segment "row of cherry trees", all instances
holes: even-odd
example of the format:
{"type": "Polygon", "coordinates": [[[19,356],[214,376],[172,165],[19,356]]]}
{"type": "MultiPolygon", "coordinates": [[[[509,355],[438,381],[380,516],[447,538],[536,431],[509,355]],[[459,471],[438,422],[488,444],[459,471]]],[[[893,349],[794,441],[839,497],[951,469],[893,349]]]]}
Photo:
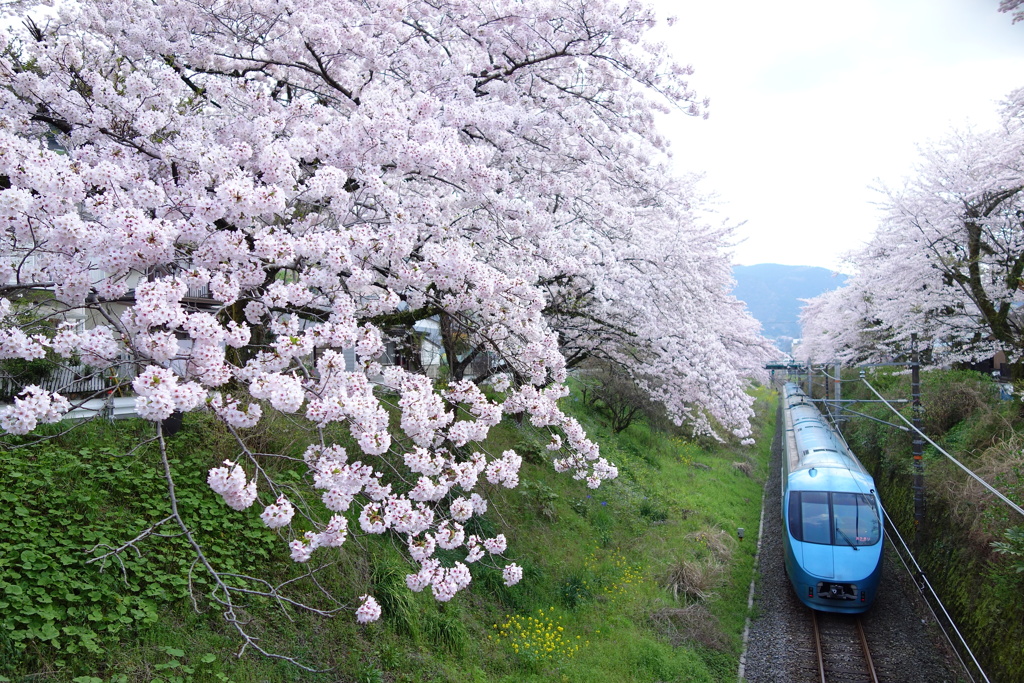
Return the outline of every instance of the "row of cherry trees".
{"type": "Polygon", "coordinates": [[[855,273],[842,288],[808,301],[802,316],[804,338],[799,353],[807,360],[856,362],[889,360],[908,351],[912,334],[917,333],[934,363],[984,360],[1002,349],[1013,362],[1019,362],[1024,352],[1024,316],[1021,312],[1024,283],[1024,90],[1014,92],[1001,107],[1001,125],[995,130],[958,132],[923,150],[914,178],[901,189],[885,191],[884,218],[872,240],[849,259],[855,273]]]}
{"type": "MultiPolygon", "coordinates": [[[[708,225],[694,179],[673,177],[653,117],[672,107],[700,116],[706,107],[688,87],[689,68],[677,65],[645,37],[655,18],[640,3],[605,0],[537,0],[494,3],[465,0],[254,0],[225,2],[93,0],[50,10],[18,4],[24,24],[0,36],[0,283],[0,359],[72,358],[107,374],[130,365],[138,414],[154,422],[163,453],[163,421],[177,411],[210,410],[238,437],[239,457],[209,471],[210,486],[239,511],[261,501],[264,523],[282,530],[296,561],[306,562],[354,534],[392,533],[406,544],[414,567],[407,584],[445,601],[470,582],[466,563],[504,556],[505,537],[486,539],[464,533],[464,522],[487,509],[486,487],[518,484],[519,455],[483,453],[478,445],[504,414],[525,414],[534,426],[550,430],[553,465],[594,487],[617,474],[576,422],[557,407],[570,367],[594,355],[619,363],[679,422],[748,438],[751,410],[745,382],[768,352],[757,325],[729,293],[728,230],[708,225]],[[308,419],[307,479],[322,495],[319,503],[301,506],[291,488],[271,479],[242,436],[270,408],[308,419]],[[426,318],[440,320],[452,378],[447,385],[377,361],[388,338],[426,318]],[[324,428],[344,424],[359,451],[328,442],[324,428]],[[480,353],[492,360],[475,383],[464,380],[465,364],[480,353]],[[465,561],[444,567],[433,556],[436,547],[465,550],[465,561]],[[217,305],[197,308],[187,293],[205,287],[217,305]],[[347,370],[341,350],[355,348],[357,368],[347,370]],[[389,428],[389,407],[400,415],[398,429],[389,428]]],[[[72,406],[65,396],[32,386],[0,413],[0,428],[16,436],[58,419],[72,406]]],[[[235,612],[236,587],[192,542],[227,617],[256,650],[235,612]]],[[[368,594],[357,607],[360,621],[376,619],[380,609],[368,594]]],[[[513,562],[503,568],[510,586],[522,575],[513,562]]],[[[172,502],[174,470],[163,456],[172,502]]],[[[187,527],[176,511],[164,523],[187,527]]]]}

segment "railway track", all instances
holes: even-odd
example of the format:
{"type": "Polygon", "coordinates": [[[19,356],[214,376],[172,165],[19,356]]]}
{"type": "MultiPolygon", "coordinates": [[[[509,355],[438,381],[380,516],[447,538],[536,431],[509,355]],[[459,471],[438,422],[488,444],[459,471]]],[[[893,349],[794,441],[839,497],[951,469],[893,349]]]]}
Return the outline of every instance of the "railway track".
{"type": "Polygon", "coordinates": [[[813,680],[819,683],[879,683],[862,623],[860,618],[856,616],[822,613],[809,609],[813,635],[816,670],[813,680]]]}
{"type": "MultiPolygon", "coordinates": [[[[780,411],[775,443],[773,447],[773,468],[765,489],[765,512],[759,563],[760,576],[755,595],[759,615],[751,621],[750,638],[743,675],[746,683],[820,683],[811,612],[798,598],[784,572],[783,532],[780,493],[783,423],[780,411]]],[[[884,573],[875,607],[860,617],[873,651],[872,658],[880,683],[952,683],[967,680],[955,660],[946,658],[943,645],[936,643],[910,597],[916,594],[916,587],[904,573],[891,549],[885,554],[884,573]]],[[[831,664],[831,657],[827,656],[826,680],[830,683],[874,680],[867,671],[852,616],[819,614],[825,623],[838,619],[847,632],[847,661],[840,666],[831,664]]],[[[836,652],[827,632],[823,638],[827,654],[836,652]]]]}

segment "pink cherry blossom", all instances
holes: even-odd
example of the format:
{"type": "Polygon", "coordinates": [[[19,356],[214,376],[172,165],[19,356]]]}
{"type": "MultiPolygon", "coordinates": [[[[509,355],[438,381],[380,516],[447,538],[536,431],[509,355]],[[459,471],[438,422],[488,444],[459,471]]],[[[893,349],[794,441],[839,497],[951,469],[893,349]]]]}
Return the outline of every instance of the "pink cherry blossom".
{"type": "Polygon", "coordinates": [[[505,586],[513,586],[520,582],[523,575],[523,571],[521,567],[514,563],[509,563],[503,570],[503,575],[505,586]]]}
{"type": "MultiPolygon", "coordinates": [[[[619,473],[564,408],[570,371],[595,356],[616,364],[674,420],[713,435],[749,436],[752,399],[745,390],[769,351],[752,318],[730,294],[729,230],[716,222],[698,180],[674,172],[654,114],[669,107],[700,116],[707,105],[690,87],[691,72],[649,38],[655,15],[637,2],[536,0],[526,3],[407,2],[252,4],[86,0],[62,4],[38,36],[19,21],[0,40],[0,175],[6,179],[0,203],[0,358],[82,360],[124,391],[130,381],[138,415],[158,424],[175,412],[207,410],[237,442],[238,459],[209,470],[208,484],[232,509],[247,510],[262,490],[282,491],[275,473],[289,466],[288,499],[264,500],[263,521],[289,537],[292,560],[305,563],[320,546],[341,546],[350,534],[387,534],[422,567],[406,583],[448,601],[470,582],[466,565],[507,549],[503,538],[468,537],[460,523],[488,512],[487,486],[517,487],[523,460],[515,451],[486,452],[489,431],[510,414],[545,432],[552,467],[596,488],[619,473]],[[295,454],[258,454],[249,435],[271,411],[294,428],[295,454]],[[448,568],[435,561],[432,544],[466,556],[448,568]],[[19,304],[23,291],[36,307],[34,323],[19,304]],[[448,376],[437,382],[436,357],[443,356],[448,376]],[[288,532],[296,515],[314,529],[288,532]]],[[[17,435],[61,418],[71,403],[46,389],[30,387],[0,412],[0,428],[17,435]]],[[[380,616],[376,600],[364,595],[356,617],[363,624],[380,616]]],[[[48,2],[17,4],[25,18],[38,17],[48,2]]],[[[503,574],[511,586],[522,570],[510,564],[503,574]]]]}
{"type": "Polygon", "coordinates": [[[256,497],[256,483],[255,479],[247,483],[245,471],[238,465],[231,461],[224,461],[224,467],[212,468],[209,472],[207,481],[212,490],[221,496],[230,507],[237,510],[243,510],[252,505],[256,497]]]}
{"type": "Polygon", "coordinates": [[[361,603],[356,612],[356,616],[358,623],[364,624],[376,621],[381,617],[381,607],[374,597],[367,595],[360,596],[361,603]]]}
{"type": "Polygon", "coordinates": [[[289,524],[295,512],[294,508],[284,496],[280,496],[275,503],[267,506],[261,515],[263,522],[270,528],[279,528],[289,524]]]}
{"type": "Polygon", "coordinates": [[[52,423],[59,421],[67,411],[71,409],[70,403],[64,397],[54,393],[48,392],[36,385],[28,385],[15,400],[13,406],[6,406],[0,409],[0,427],[12,434],[26,434],[32,431],[39,422],[52,423]]]}

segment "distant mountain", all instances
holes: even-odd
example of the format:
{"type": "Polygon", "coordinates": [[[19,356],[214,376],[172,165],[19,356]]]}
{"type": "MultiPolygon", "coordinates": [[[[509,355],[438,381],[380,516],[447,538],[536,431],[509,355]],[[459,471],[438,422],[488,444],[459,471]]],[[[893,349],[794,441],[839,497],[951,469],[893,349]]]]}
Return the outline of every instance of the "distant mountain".
{"type": "Polygon", "coordinates": [[[846,276],[821,267],[771,264],[758,264],[750,266],[734,266],[733,275],[737,283],[733,293],[739,299],[746,303],[751,314],[762,323],[764,336],[776,341],[781,349],[788,352],[791,340],[800,337],[799,312],[803,304],[800,300],[814,297],[827,291],[841,287],[845,282],[846,276]]]}

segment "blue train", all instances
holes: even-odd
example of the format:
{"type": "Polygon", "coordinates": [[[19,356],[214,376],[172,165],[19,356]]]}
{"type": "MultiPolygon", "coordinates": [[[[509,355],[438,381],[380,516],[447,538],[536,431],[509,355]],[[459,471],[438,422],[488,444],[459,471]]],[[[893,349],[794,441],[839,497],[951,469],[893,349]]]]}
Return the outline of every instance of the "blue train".
{"type": "Polygon", "coordinates": [[[872,477],[850,451],[844,440],[831,426],[796,384],[787,383],[783,392],[784,437],[785,443],[782,471],[782,510],[786,572],[798,598],[810,608],[826,612],[859,613],[868,610],[876,597],[880,579],[883,543],[882,511],[872,477]]]}

